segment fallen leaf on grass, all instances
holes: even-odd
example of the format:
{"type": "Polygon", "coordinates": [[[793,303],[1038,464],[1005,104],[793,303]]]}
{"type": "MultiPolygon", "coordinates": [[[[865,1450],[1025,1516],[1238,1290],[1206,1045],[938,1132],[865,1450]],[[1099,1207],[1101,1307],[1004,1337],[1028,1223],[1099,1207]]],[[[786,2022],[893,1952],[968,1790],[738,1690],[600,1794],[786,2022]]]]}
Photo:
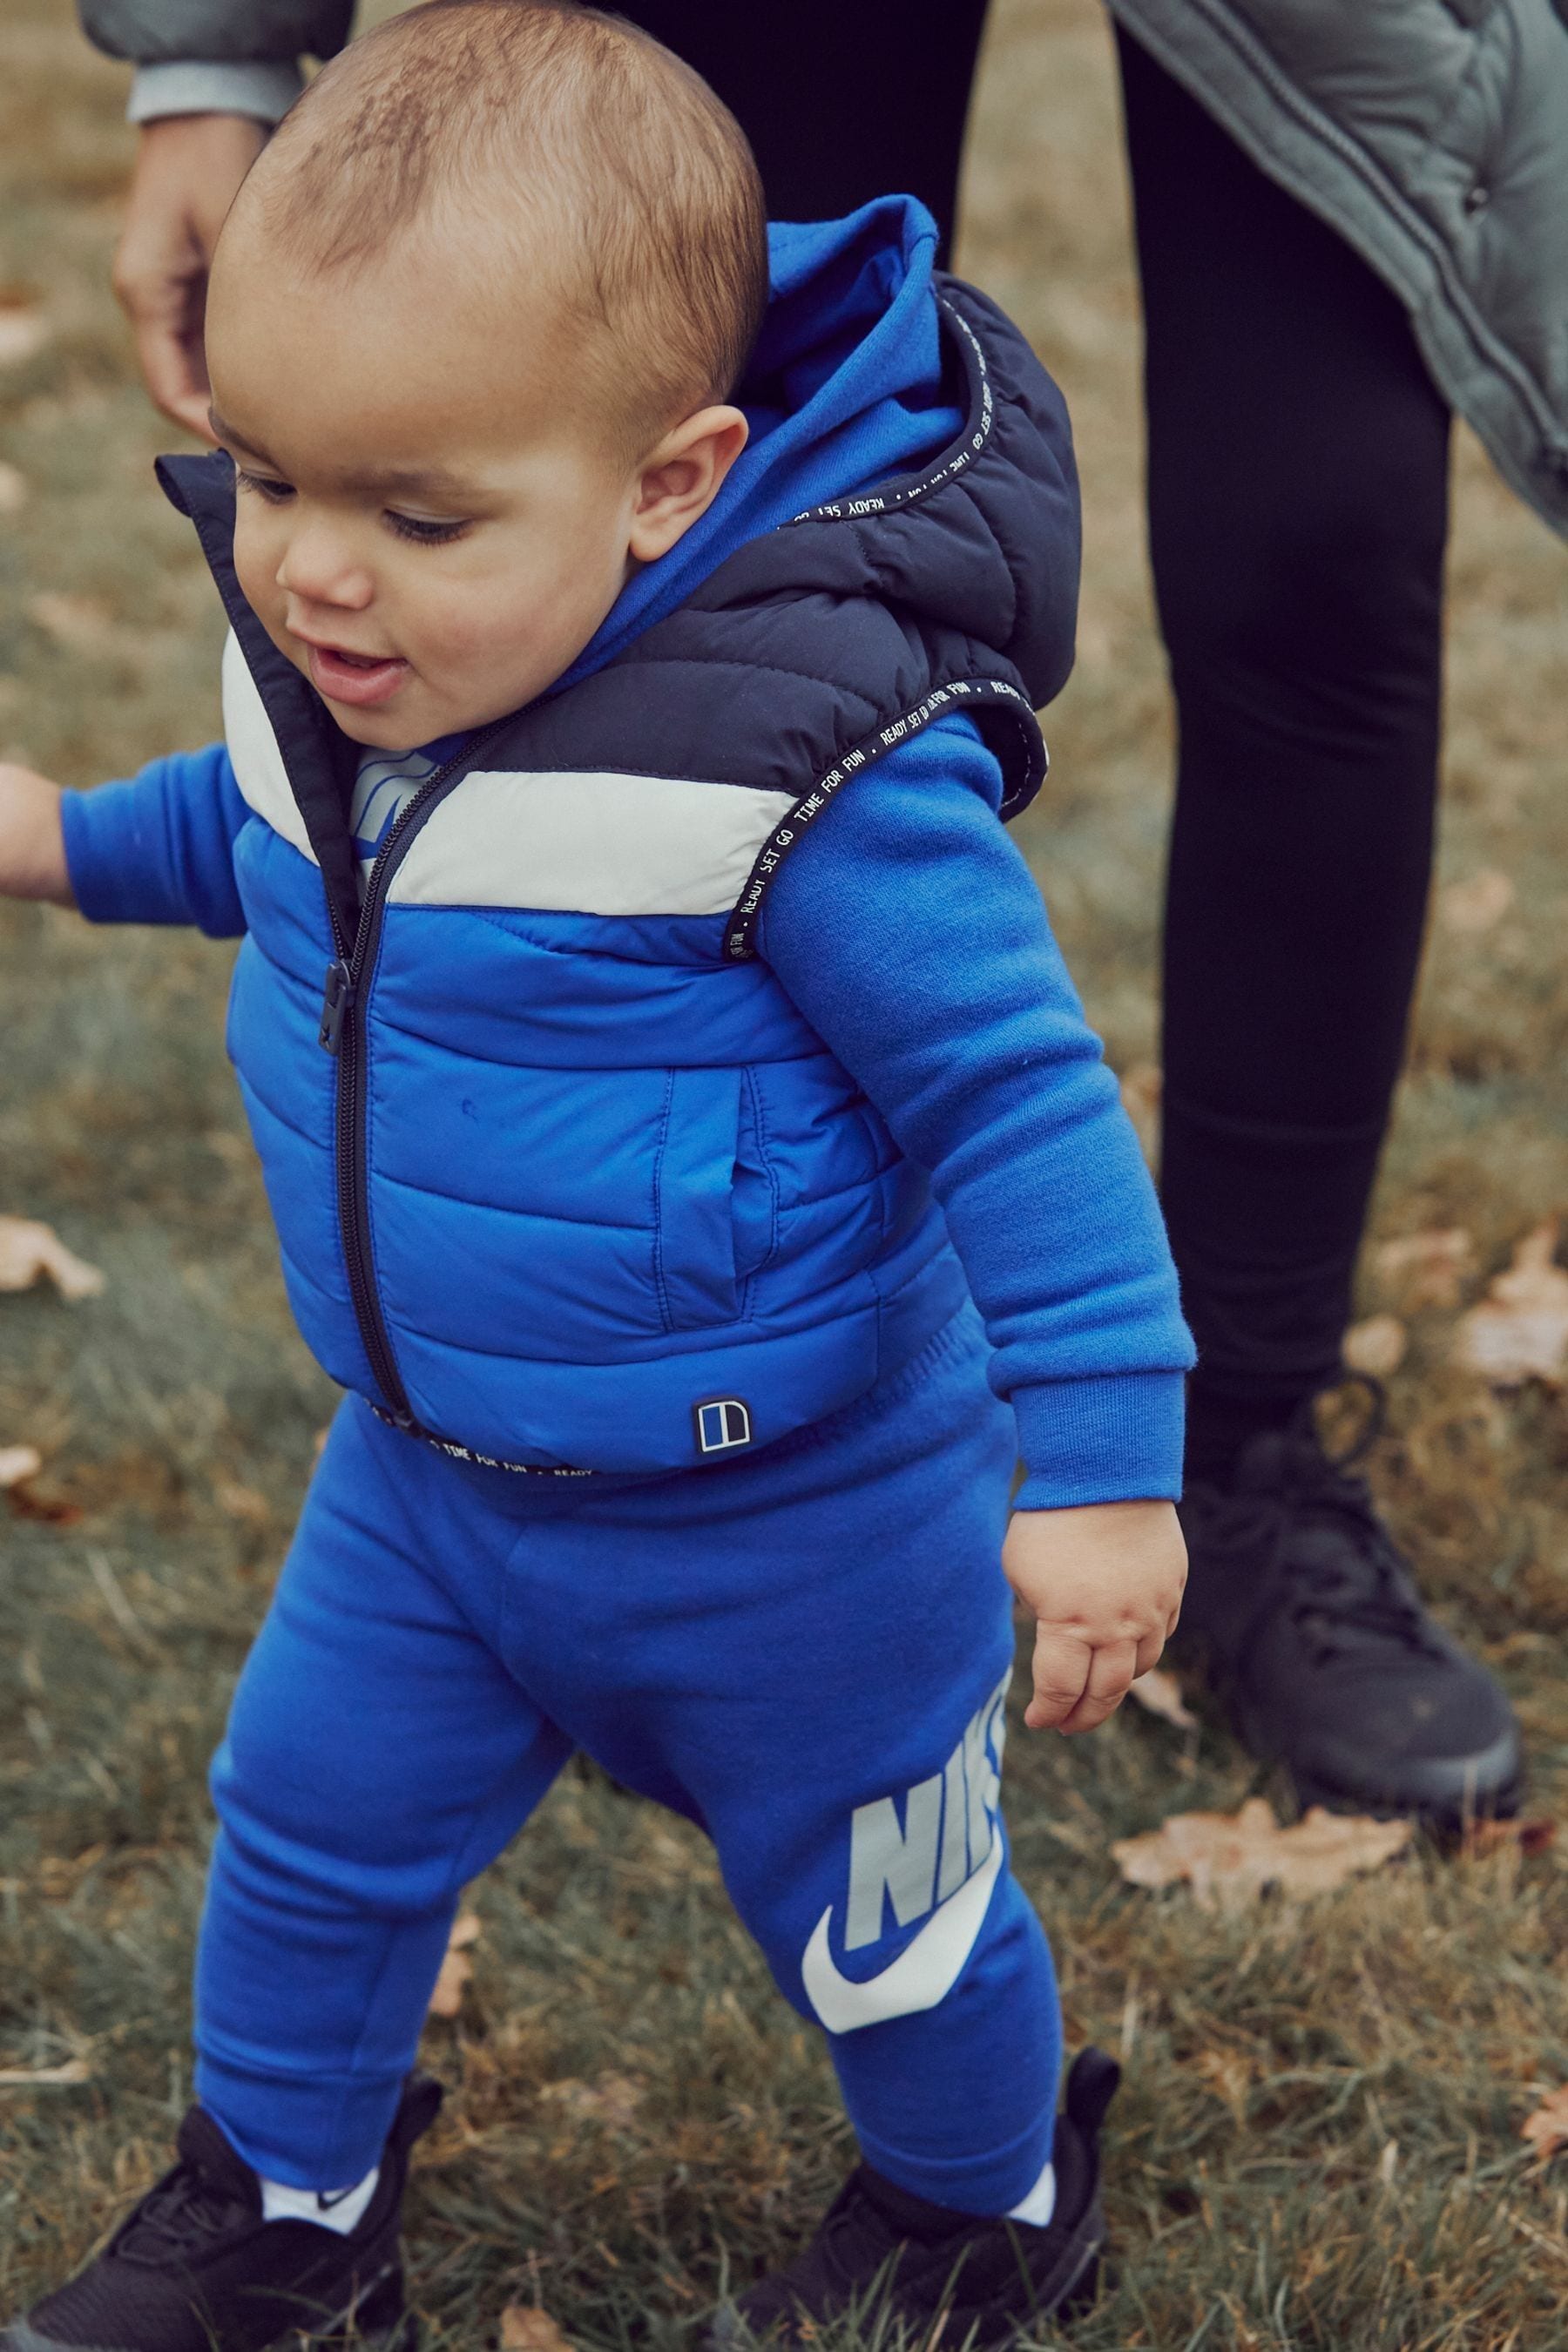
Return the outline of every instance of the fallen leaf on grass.
{"type": "Polygon", "coordinates": [[[1568,1370],[1568,1273],[1553,1263],[1560,1226],[1555,1217],[1543,1222],[1517,1244],[1510,1267],[1491,1281],[1486,1298],[1461,1319],[1456,1334],[1456,1357],[1460,1363],[1496,1387],[1516,1386],[1534,1378],[1553,1388],[1561,1386],[1568,1370]]]}
{"type": "Polygon", "coordinates": [[[10,1489],[37,1475],[42,1467],[42,1456],[35,1447],[21,1444],[0,1448],[0,1490],[10,1489]]]}
{"type": "Polygon", "coordinates": [[[1235,1908],[1275,1886],[1289,1897],[1332,1891],[1352,1875],[1378,1867],[1409,1844],[1414,1828],[1409,1821],[1377,1822],[1365,1817],[1337,1815],[1315,1806],[1297,1823],[1281,1829],[1268,1801],[1255,1797],[1233,1815],[1201,1811],[1170,1816],[1156,1832],[1113,1843],[1110,1850],[1126,1881],[1156,1890],[1186,1880],[1200,1907],[1235,1908]]]}
{"type": "Polygon", "coordinates": [[[500,2352],[574,2352],[574,2348],[555,2321],[542,2307],[512,2305],[503,2312],[500,2324],[500,2352]]]}
{"type": "Polygon", "coordinates": [[[1555,1839],[1558,1824],[1551,1818],[1539,1817],[1528,1819],[1479,1820],[1470,1823],[1464,1833],[1463,1851],[1468,1858],[1482,1858],[1507,1848],[1517,1848],[1524,1856],[1532,1856],[1549,1850],[1555,1839]]]}
{"type": "Polygon", "coordinates": [[[0,1215],[0,1291],[17,1292],[27,1289],[43,1275],[48,1276],[64,1299],[74,1302],[102,1291],[106,1280],[102,1273],[68,1251],[48,1225],[40,1222],[0,1215]]]}
{"type": "Polygon", "coordinates": [[[1128,1688],[1127,1696],[1146,1710],[1179,1729],[1194,1731],[1198,1727],[1197,1719],[1186,1706],[1174,1675],[1156,1666],[1133,1680],[1128,1688]]]}
{"type": "Polygon", "coordinates": [[[1515,886],[1509,877],[1497,869],[1483,869],[1468,878],[1447,886],[1438,893],[1438,917],[1444,928],[1462,935],[1477,935],[1491,928],[1508,910],[1515,898],[1515,886]]]}
{"type": "Polygon", "coordinates": [[[43,313],[28,297],[15,289],[0,289],[0,365],[16,365],[29,359],[48,341],[52,330],[43,313]]]}
{"type": "Polygon", "coordinates": [[[479,1938],[483,1925],[475,1914],[461,1914],[455,1922],[429,2004],[429,2014],[445,2020],[454,2019],[459,2014],[467,1987],[472,1977],[472,1966],[467,1956],[468,1949],[479,1938]]]}
{"type": "Polygon", "coordinates": [[[1520,2128],[1520,2137],[1532,2144],[1540,2159],[1544,2162],[1568,2141],[1568,2084],[1549,2093],[1539,2106],[1524,2120],[1520,2128]]]}
{"type": "Polygon", "coordinates": [[[1405,1325],[1393,1314],[1379,1314],[1357,1323],[1346,1332],[1341,1347],[1344,1362],[1350,1370],[1373,1376],[1382,1377],[1393,1373],[1403,1360],[1408,1345],[1408,1333],[1405,1325]]]}
{"type": "Polygon", "coordinates": [[[1208,2051],[1198,2056],[1197,2069],[1222,2102],[1229,2108],[1238,2122],[1245,2121],[1247,2100],[1255,2075],[1252,2063],[1245,2053],[1235,2051],[1208,2051]]]}
{"type": "Polygon", "coordinates": [[[1146,1160],[1152,1166],[1158,1159],[1163,1085],[1163,1073],[1157,1065],[1145,1062],[1132,1065],[1120,1080],[1121,1100],[1131,1121],[1146,1160]]]}
{"type": "Polygon", "coordinates": [[[1373,1251],[1372,1264],[1378,1279],[1395,1289],[1408,1312],[1424,1307],[1451,1308],[1458,1306],[1462,1285],[1474,1255],[1470,1233],[1461,1228],[1430,1228],[1386,1241],[1373,1251]]]}

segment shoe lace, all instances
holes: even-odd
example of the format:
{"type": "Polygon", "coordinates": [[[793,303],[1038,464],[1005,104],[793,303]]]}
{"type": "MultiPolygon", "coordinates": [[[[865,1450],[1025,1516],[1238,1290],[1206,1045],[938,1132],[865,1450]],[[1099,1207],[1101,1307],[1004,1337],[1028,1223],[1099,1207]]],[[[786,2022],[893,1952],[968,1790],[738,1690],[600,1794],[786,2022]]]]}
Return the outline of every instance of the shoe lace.
{"type": "Polygon", "coordinates": [[[165,2266],[205,2247],[215,2238],[255,2218],[252,2209],[224,2181],[189,2160],[180,2163],[153,2188],[128,2221],[115,2248],[121,2258],[151,2266],[165,2266]]]}
{"type": "Polygon", "coordinates": [[[1321,1657],[1342,1654],[1359,1635],[1396,1642],[1411,1653],[1434,1652],[1433,1635],[1402,1557],[1376,1511],[1367,1482],[1353,1473],[1384,1433],[1387,1395],[1381,1382],[1367,1374],[1348,1372],[1342,1385],[1357,1385],[1366,1392],[1369,1411],[1351,1443],[1338,1452],[1325,1448],[1317,1433],[1311,1398],[1303,1404],[1286,1431],[1270,1466],[1268,1486],[1226,1496],[1205,1527],[1205,1542],[1212,1550],[1268,1557],[1282,1607],[1321,1657]],[[1309,1544],[1290,1539],[1309,1527],[1338,1539],[1309,1544]]]}

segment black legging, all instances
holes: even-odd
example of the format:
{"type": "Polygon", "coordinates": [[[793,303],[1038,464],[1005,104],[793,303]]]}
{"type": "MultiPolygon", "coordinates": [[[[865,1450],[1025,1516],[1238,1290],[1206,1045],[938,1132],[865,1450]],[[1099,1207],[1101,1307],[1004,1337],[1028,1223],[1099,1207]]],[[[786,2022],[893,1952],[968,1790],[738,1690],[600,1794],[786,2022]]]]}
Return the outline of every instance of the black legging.
{"type": "MultiPolygon", "coordinates": [[[[1202,1362],[1193,1394],[1195,1467],[1210,1466],[1251,1425],[1280,1417],[1336,1370],[1358,1241],[1403,1046],[1428,886],[1438,733],[1441,600],[1449,421],[1397,301],[1336,233],[1275,186],[1143,51],[1120,41],[1145,315],[1151,549],[1181,729],[1166,929],[1164,1204],[1202,1362]]],[[[755,142],[776,215],[824,218],[891,188],[918,193],[951,228],[971,73],[984,0],[953,0],[921,39],[897,0],[796,0],[787,10],[689,0],[636,0],[626,12],[687,55],[729,100],[755,142]]]]}

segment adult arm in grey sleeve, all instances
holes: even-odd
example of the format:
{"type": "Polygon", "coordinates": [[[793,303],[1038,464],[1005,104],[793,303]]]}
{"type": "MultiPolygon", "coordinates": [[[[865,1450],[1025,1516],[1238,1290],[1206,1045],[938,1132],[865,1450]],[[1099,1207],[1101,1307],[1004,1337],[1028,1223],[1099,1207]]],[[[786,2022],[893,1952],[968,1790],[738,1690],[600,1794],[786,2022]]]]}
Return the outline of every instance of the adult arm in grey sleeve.
{"type": "Polygon", "coordinates": [[[331,56],[349,37],[354,0],[78,0],[83,29],[97,47],[136,65],[128,112],[142,131],[113,274],[114,289],[132,324],[143,380],[160,410],[190,432],[210,440],[206,418],[209,394],[203,338],[208,269],[219,230],[234,195],[268,133],[299,94],[300,55],[331,56]]]}
{"type": "Polygon", "coordinates": [[[353,14],[353,0],[79,0],[80,20],[89,40],[107,54],[142,65],[197,61],[294,65],[303,53],[323,58],[336,54],[347,42],[353,14]]]}

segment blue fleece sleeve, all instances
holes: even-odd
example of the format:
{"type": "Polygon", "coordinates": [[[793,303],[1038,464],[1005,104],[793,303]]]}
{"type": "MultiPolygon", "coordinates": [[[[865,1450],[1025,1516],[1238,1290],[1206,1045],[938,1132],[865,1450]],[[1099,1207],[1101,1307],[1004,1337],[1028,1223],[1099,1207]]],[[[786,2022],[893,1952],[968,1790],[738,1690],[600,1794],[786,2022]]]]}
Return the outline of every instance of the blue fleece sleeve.
{"type": "Polygon", "coordinates": [[[847,787],[780,870],[765,905],[759,948],[794,1000],[881,1112],[901,1149],[929,1171],[993,1346],[992,1385],[1014,1403],[1026,1473],[1019,1507],[1046,1507],[1180,1494],[1184,1372],[1194,1358],[1153,1188],[1097,1038],[1089,1028],[1026,864],[997,820],[1001,772],[967,718],[947,718],[896,750],[847,787]]]}
{"type": "Polygon", "coordinates": [[[68,874],[79,908],[90,920],[195,925],[212,937],[236,937],[247,928],[232,866],[234,841],[248,813],[224,745],[155,760],[132,779],[64,795],[62,813],[68,874]]]}

